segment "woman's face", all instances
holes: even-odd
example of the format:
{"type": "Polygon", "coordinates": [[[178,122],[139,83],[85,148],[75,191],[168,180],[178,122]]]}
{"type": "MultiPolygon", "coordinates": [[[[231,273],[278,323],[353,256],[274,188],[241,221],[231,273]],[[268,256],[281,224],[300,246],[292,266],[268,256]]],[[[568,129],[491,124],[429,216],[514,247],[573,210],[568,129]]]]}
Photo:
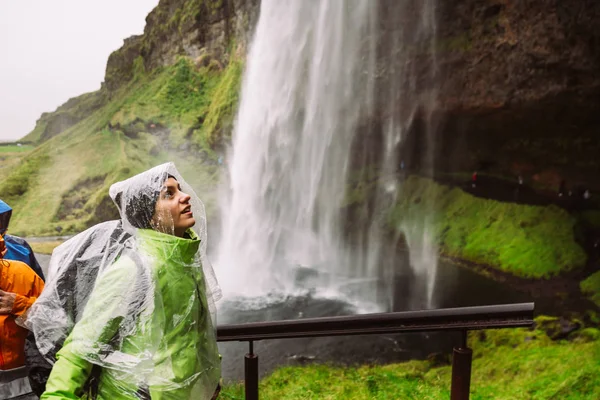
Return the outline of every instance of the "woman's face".
{"type": "Polygon", "coordinates": [[[173,234],[176,236],[182,237],[187,230],[195,225],[195,220],[191,209],[190,196],[182,191],[180,185],[174,178],[170,177],[165,183],[162,189],[157,202],[154,215],[152,219],[152,224],[155,230],[166,233],[173,234]]]}

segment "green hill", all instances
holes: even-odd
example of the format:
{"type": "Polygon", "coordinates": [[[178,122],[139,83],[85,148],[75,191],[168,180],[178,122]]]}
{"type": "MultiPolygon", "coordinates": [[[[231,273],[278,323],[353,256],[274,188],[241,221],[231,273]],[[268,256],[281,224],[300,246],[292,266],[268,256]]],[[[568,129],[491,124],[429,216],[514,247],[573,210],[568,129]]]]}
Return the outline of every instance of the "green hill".
{"type": "Polygon", "coordinates": [[[242,76],[244,47],[252,16],[256,11],[256,2],[247,2],[233,10],[228,4],[215,0],[186,1],[182,0],[163,1],[148,15],[144,35],[126,39],[123,46],[109,57],[104,81],[100,90],[70,99],[53,113],[44,113],[37,122],[35,129],[21,140],[26,146],[3,146],[0,150],[0,191],[2,198],[16,210],[10,227],[12,233],[22,235],[46,235],[75,233],[97,222],[116,217],[116,210],[107,195],[110,184],[163,162],[174,161],[182,173],[204,200],[209,214],[215,210],[216,187],[220,171],[217,161],[223,138],[230,134],[242,76]],[[193,39],[195,44],[183,46],[193,39]]]}
{"type": "MultiPolygon", "coordinates": [[[[115,217],[115,211],[107,197],[110,184],[162,162],[174,161],[207,202],[209,210],[214,206],[213,199],[219,171],[216,165],[216,155],[212,149],[219,139],[224,127],[230,127],[242,70],[241,61],[232,61],[226,68],[198,67],[189,59],[182,57],[174,65],[157,69],[147,75],[141,70],[131,82],[109,96],[104,88],[99,92],[87,94],[71,101],[73,106],[59,108],[53,118],[73,119],[82,116],[79,122],[43,142],[30,152],[19,153],[20,164],[10,159],[11,166],[7,175],[0,184],[1,197],[17,210],[11,228],[14,233],[32,235],[76,232],[103,219],[115,217]],[[90,107],[95,108],[87,116],[83,116],[90,107]]],[[[43,116],[36,129],[25,140],[42,139],[41,132],[49,125],[43,116]]]]}

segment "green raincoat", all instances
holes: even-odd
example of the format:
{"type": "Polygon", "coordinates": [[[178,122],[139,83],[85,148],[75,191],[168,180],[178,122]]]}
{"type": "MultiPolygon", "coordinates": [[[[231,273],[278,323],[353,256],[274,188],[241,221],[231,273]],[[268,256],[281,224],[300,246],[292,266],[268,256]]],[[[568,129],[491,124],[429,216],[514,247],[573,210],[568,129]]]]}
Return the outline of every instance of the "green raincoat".
{"type": "Polygon", "coordinates": [[[220,359],[216,345],[215,334],[207,304],[202,268],[192,267],[200,242],[192,230],[187,231],[191,239],[182,238],[149,230],[138,230],[139,259],[152,260],[142,264],[151,266],[149,277],[145,278],[135,257],[124,255],[99,277],[81,319],[75,326],[59,352],[42,400],[85,398],[84,387],[94,364],[102,365],[98,388],[98,399],[109,400],[140,399],[136,394],[141,387],[145,387],[153,400],[210,399],[220,376],[220,359]],[[136,316],[130,335],[116,334],[123,322],[123,308],[142,295],[131,293],[131,287],[148,287],[154,289],[153,304],[136,316]],[[129,366],[126,368],[110,368],[110,365],[129,366]],[[139,280],[148,280],[149,285],[139,280]]]}

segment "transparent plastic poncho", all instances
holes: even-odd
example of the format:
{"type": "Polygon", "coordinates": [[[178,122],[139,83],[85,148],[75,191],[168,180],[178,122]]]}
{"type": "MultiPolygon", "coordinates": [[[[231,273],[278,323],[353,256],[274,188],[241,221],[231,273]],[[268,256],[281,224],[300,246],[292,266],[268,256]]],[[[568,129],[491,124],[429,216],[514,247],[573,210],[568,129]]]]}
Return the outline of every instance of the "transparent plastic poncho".
{"type": "Polygon", "coordinates": [[[111,186],[109,194],[119,209],[121,219],[99,224],[75,236],[55,249],[51,258],[47,283],[43,293],[20,322],[34,332],[39,351],[53,364],[56,360],[56,352],[64,351],[103,368],[102,380],[107,380],[106,388],[112,388],[114,392],[103,396],[130,395],[133,399],[142,387],[154,397],[161,398],[160,393],[171,393],[168,398],[210,399],[220,379],[220,358],[216,344],[215,302],[222,296],[206,253],[207,241],[206,216],[203,204],[172,163],[166,163],[111,186]],[[156,206],[167,181],[172,176],[180,186],[180,191],[190,196],[189,201],[176,206],[184,209],[189,202],[195,223],[182,237],[175,236],[177,222],[166,212],[157,215],[156,206]]]}

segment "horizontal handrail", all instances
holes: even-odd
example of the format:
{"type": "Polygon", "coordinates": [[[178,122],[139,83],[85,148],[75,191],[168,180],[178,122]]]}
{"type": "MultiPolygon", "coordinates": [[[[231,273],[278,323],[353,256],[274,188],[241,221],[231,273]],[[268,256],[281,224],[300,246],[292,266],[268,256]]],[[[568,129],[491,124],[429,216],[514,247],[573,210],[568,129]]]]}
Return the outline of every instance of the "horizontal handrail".
{"type": "Polygon", "coordinates": [[[273,339],[351,335],[374,334],[388,334],[392,333],[458,330],[460,331],[499,328],[532,327],[533,323],[534,303],[519,303],[513,304],[467,307],[414,311],[367,314],[347,316],[328,317],[239,324],[220,325],[217,329],[217,340],[222,342],[231,341],[253,341],[273,339]]]}

